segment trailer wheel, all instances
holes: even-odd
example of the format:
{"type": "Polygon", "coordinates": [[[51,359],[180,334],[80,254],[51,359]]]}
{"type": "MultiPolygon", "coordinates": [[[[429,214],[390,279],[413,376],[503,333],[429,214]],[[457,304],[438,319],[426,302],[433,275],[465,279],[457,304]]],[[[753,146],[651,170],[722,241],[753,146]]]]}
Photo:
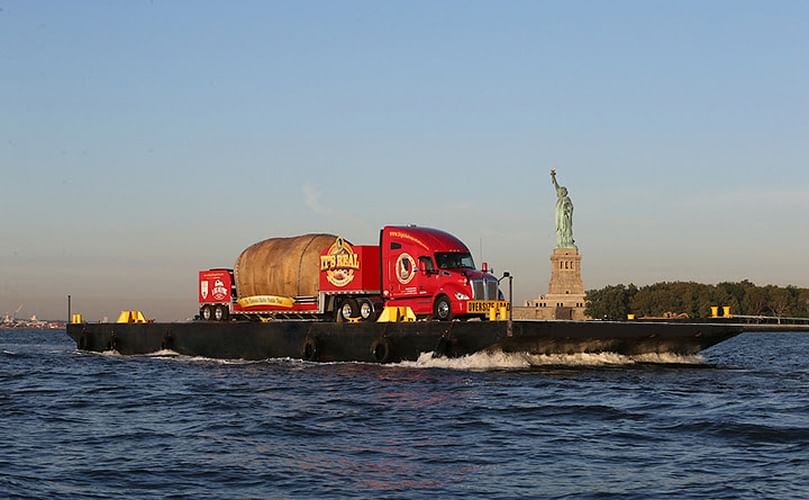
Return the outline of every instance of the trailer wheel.
{"type": "Polygon", "coordinates": [[[373,305],[370,301],[366,299],[359,300],[359,315],[363,321],[373,320],[374,313],[375,313],[373,305]]]}
{"type": "Polygon", "coordinates": [[[213,315],[210,305],[207,304],[202,306],[200,310],[200,316],[203,320],[208,321],[210,321],[213,315]]]}
{"type": "Polygon", "coordinates": [[[220,321],[228,321],[229,312],[227,306],[223,305],[215,305],[213,311],[213,316],[215,320],[220,321]]]}
{"type": "Polygon", "coordinates": [[[449,298],[444,295],[440,295],[436,300],[434,305],[433,312],[433,317],[441,321],[447,321],[451,320],[453,316],[451,308],[451,304],[449,298]]]}
{"type": "Polygon", "coordinates": [[[351,298],[347,298],[340,304],[337,310],[337,321],[347,321],[351,319],[359,316],[359,308],[358,304],[356,300],[351,298]]]}

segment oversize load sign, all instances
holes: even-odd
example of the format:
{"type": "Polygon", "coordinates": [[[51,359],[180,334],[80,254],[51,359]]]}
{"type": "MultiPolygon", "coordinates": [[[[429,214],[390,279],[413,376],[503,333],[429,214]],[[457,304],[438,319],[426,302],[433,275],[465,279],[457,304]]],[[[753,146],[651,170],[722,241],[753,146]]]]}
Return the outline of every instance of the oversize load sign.
{"type": "Polygon", "coordinates": [[[483,313],[488,314],[492,308],[499,311],[501,307],[509,308],[509,301],[492,301],[478,300],[474,300],[467,302],[467,313],[483,313]]]}

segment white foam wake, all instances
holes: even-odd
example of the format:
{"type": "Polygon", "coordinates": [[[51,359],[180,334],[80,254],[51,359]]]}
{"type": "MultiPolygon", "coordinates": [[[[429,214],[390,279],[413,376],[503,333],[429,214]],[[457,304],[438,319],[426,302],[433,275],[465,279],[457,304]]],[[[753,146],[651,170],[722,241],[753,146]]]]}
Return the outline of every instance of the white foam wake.
{"type": "Polygon", "coordinates": [[[515,369],[528,369],[533,367],[554,366],[610,366],[631,365],[641,363],[674,364],[704,364],[704,359],[696,354],[690,356],[667,353],[654,353],[631,356],[608,352],[602,353],[584,353],[545,355],[538,355],[526,353],[505,353],[501,351],[481,352],[457,358],[433,358],[433,352],[422,353],[416,361],[404,361],[393,366],[421,368],[440,368],[477,371],[515,369]]]}
{"type": "Polygon", "coordinates": [[[153,352],[144,354],[144,356],[151,357],[176,357],[180,356],[180,354],[170,349],[164,349],[153,352]]]}
{"type": "MultiPolygon", "coordinates": [[[[650,364],[681,364],[696,365],[705,364],[705,360],[699,355],[681,355],[669,353],[653,353],[631,356],[608,352],[600,353],[580,353],[545,355],[521,352],[513,353],[505,353],[501,351],[481,352],[455,358],[440,357],[435,359],[432,352],[423,352],[416,361],[407,361],[383,365],[389,367],[420,368],[438,368],[473,371],[502,370],[519,370],[540,367],[588,367],[632,365],[641,363],[650,364]]],[[[201,363],[210,363],[224,365],[245,365],[272,362],[281,362],[298,368],[320,365],[365,364],[360,362],[312,362],[294,358],[272,358],[259,360],[227,359],[183,355],[169,349],[139,355],[145,357],[175,359],[182,362],[201,363]]],[[[123,357],[117,350],[101,351],[85,351],[89,354],[107,357],[123,357]]]]}

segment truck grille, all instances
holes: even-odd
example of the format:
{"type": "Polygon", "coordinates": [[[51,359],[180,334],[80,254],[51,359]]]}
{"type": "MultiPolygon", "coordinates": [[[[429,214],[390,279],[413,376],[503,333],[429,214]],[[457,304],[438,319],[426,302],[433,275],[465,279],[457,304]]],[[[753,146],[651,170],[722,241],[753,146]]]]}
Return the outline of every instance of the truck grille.
{"type": "Polygon", "coordinates": [[[478,300],[499,300],[498,291],[498,285],[496,280],[472,280],[473,299],[478,300]]]}

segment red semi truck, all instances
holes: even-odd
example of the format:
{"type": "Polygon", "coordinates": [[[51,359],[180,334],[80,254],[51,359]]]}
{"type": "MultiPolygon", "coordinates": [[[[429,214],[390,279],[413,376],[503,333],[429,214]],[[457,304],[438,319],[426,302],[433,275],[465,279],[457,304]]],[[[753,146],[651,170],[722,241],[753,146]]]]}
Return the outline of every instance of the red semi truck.
{"type": "Polygon", "coordinates": [[[491,309],[506,306],[496,278],[485,268],[477,271],[468,247],[453,235],[437,229],[414,226],[386,226],[380,232],[379,245],[353,245],[339,236],[318,234],[266,240],[253,245],[242,252],[234,269],[219,268],[200,271],[198,289],[201,320],[214,320],[272,318],[311,318],[341,321],[374,321],[385,306],[409,306],[417,317],[444,320],[468,317],[485,317],[491,309]]]}

